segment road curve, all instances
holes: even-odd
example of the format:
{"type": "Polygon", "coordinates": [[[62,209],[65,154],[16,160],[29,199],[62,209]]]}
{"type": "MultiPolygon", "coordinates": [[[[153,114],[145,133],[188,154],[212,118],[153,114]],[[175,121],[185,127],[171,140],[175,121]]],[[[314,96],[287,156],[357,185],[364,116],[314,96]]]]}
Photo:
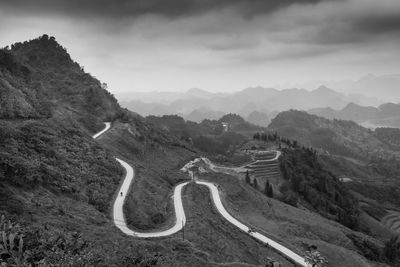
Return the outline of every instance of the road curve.
{"type": "MultiPolygon", "coordinates": [[[[229,213],[224,207],[220,198],[218,188],[215,184],[208,182],[196,180],[196,184],[202,185],[208,187],[210,191],[213,202],[216,208],[221,215],[232,224],[237,227],[244,232],[263,243],[275,249],[293,261],[297,264],[305,267],[309,266],[303,257],[302,257],[291,250],[271,239],[257,232],[250,231],[251,229],[247,226],[239,221],[231,215],[229,213]]],[[[189,171],[194,165],[201,160],[209,166],[211,170],[218,172],[225,172],[225,167],[218,166],[214,165],[211,161],[206,158],[202,157],[201,159],[199,158],[195,159],[187,164],[181,169],[188,172],[193,178],[193,172],[189,171]]],[[[273,159],[265,160],[261,161],[271,161],[276,160],[280,157],[281,153],[280,151],[275,151],[276,155],[273,159]]]]}
{"type": "Polygon", "coordinates": [[[218,211],[224,218],[244,232],[248,234],[254,238],[271,247],[275,249],[301,266],[307,267],[308,266],[304,258],[297,254],[291,250],[278,243],[267,237],[257,232],[252,232],[254,231],[249,232],[250,228],[236,219],[231,215],[227,211],[224,207],[220,198],[218,188],[212,183],[201,181],[196,181],[196,184],[202,185],[208,187],[211,193],[212,198],[215,206],[218,211]]]}
{"type": "Polygon", "coordinates": [[[104,122],[105,126],[105,128],[99,132],[92,136],[95,140],[97,138],[108,130],[109,130],[111,126],[111,122],[104,122]]]}
{"type": "Polygon", "coordinates": [[[129,229],[126,224],[123,212],[123,205],[131,184],[134,178],[134,170],[129,164],[124,161],[120,159],[116,158],[116,159],[122,166],[126,170],[126,174],[122,185],[115,200],[113,208],[113,214],[114,224],[124,233],[128,235],[143,238],[162,237],[171,235],[181,230],[186,223],[186,219],[184,211],[181,197],[182,193],[182,188],[190,182],[181,183],[177,185],[174,190],[174,196],[173,194],[175,212],[176,216],[176,221],[174,226],[164,231],[150,232],[140,232],[129,229]]]}
{"type": "MultiPolygon", "coordinates": [[[[124,233],[128,235],[143,238],[159,237],[168,236],[173,234],[181,230],[186,223],[186,219],[181,198],[182,193],[182,189],[188,182],[179,184],[175,187],[173,196],[176,219],[175,225],[167,230],[154,232],[140,232],[129,229],[124,218],[123,207],[124,202],[129,190],[131,184],[134,179],[135,174],[133,168],[129,164],[124,161],[120,159],[116,158],[116,159],[126,171],[125,177],[114,203],[113,208],[113,216],[114,224],[124,233]]],[[[94,140],[97,138],[111,128],[111,122],[105,122],[105,128],[93,136],[94,140]]]]}
{"type": "MultiPolygon", "coordinates": [[[[155,232],[140,232],[129,229],[125,221],[123,210],[123,206],[131,184],[134,178],[134,170],[127,162],[117,158],[116,159],[126,171],[125,177],[114,203],[113,208],[113,216],[114,224],[124,233],[128,235],[143,238],[162,237],[171,235],[181,230],[186,223],[186,219],[182,202],[182,188],[190,182],[187,182],[179,184],[175,187],[173,196],[176,219],[175,225],[167,230],[155,232]]],[[[224,218],[244,232],[265,244],[275,249],[289,258],[299,265],[305,267],[309,266],[302,257],[291,250],[263,235],[257,232],[250,231],[250,228],[233,217],[224,207],[220,198],[218,188],[213,183],[201,181],[196,181],[196,184],[202,185],[209,188],[215,206],[218,211],[224,218]]],[[[198,158],[186,164],[181,170],[189,173],[192,179],[194,179],[193,173],[190,169],[201,159],[198,158]]],[[[110,128],[111,123],[105,123],[106,127],[100,132],[94,135],[93,138],[96,138],[105,132],[110,128]]],[[[275,160],[280,156],[280,152],[278,150],[276,157],[271,160],[275,160]]],[[[212,164],[209,160],[208,162],[212,164]]]]}

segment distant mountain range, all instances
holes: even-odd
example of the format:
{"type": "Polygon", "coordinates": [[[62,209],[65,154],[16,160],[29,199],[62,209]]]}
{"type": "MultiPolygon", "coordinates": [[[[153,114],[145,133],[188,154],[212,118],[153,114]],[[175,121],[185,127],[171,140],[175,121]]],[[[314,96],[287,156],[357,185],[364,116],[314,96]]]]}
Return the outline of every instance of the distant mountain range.
{"type": "Polygon", "coordinates": [[[384,127],[391,127],[400,128],[400,104],[390,103],[386,103],[381,105],[377,107],[367,106],[361,106],[354,103],[349,103],[347,106],[340,110],[335,110],[331,108],[315,108],[308,111],[308,113],[316,115],[330,119],[336,119],[351,120],[359,123],[364,126],[369,128],[384,127]]]}
{"type": "Polygon", "coordinates": [[[349,94],[359,94],[364,95],[369,97],[373,97],[385,102],[400,102],[400,74],[380,75],[381,76],[369,74],[357,80],[350,80],[350,79],[338,81],[313,81],[301,84],[297,84],[296,86],[309,89],[310,88],[315,88],[320,85],[323,84],[328,87],[333,88],[340,92],[345,92],[349,94]]]}
{"type": "Polygon", "coordinates": [[[279,90],[271,88],[256,87],[248,88],[238,92],[230,93],[213,93],[200,89],[191,89],[185,92],[180,93],[176,92],[163,92],[133,93],[129,95],[120,95],[121,105],[144,116],[151,115],[157,115],[176,114],[181,116],[188,120],[199,122],[205,119],[215,119],[221,117],[222,114],[234,113],[238,114],[247,119],[251,122],[266,127],[270,119],[280,111],[292,109],[307,110],[320,107],[328,107],[334,109],[342,109],[349,103],[353,102],[360,105],[378,105],[383,103],[374,98],[370,98],[359,95],[347,95],[323,86],[321,86],[314,90],[310,91],[303,89],[291,89],[279,90]]]}

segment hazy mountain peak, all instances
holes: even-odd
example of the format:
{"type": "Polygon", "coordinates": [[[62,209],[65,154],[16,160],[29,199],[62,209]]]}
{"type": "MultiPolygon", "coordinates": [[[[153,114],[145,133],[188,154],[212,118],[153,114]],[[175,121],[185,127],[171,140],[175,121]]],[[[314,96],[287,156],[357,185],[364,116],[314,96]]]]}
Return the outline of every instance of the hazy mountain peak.
{"type": "Polygon", "coordinates": [[[228,114],[227,114],[222,117],[221,117],[219,121],[223,122],[232,123],[240,123],[245,121],[242,117],[236,114],[230,113],[228,114]]]}
{"type": "Polygon", "coordinates": [[[360,78],[361,81],[365,81],[372,80],[378,78],[376,75],[370,73],[360,78]]]}
{"type": "Polygon", "coordinates": [[[239,92],[242,93],[259,93],[272,92],[279,91],[273,88],[266,88],[261,86],[257,86],[255,87],[250,87],[246,88],[239,92]]]}
{"type": "Polygon", "coordinates": [[[361,106],[353,102],[351,102],[347,104],[346,107],[344,107],[343,111],[345,109],[356,108],[360,108],[361,106]]]}
{"type": "Polygon", "coordinates": [[[338,92],[337,92],[332,89],[331,89],[324,85],[322,85],[320,86],[314,90],[313,91],[313,92],[326,93],[334,93],[338,94],[338,92]]]}
{"type": "Polygon", "coordinates": [[[186,93],[186,94],[190,94],[205,93],[209,93],[209,92],[203,89],[197,88],[191,88],[187,90],[186,93]]]}

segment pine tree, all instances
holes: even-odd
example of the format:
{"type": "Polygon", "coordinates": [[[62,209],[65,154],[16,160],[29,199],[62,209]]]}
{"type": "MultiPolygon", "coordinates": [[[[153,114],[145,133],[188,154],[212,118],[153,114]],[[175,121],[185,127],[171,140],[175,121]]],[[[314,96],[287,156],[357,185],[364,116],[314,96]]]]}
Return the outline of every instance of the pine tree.
{"type": "Polygon", "coordinates": [[[268,179],[265,186],[264,193],[265,195],[271,198],[273,197],[273,188],[271,184],[270,184],[268,179]]]}
{"type": "Polygon", "coordinates": [[[264,193],[267,197],[269,193],[269,189],[270,185],[268,179],[267,181],[264,189],[264,193]]]}
{"type": "Polygon", "coordinates": [[[250,175],[249,177],[249,172],[247,169],[246,173],[245,180],[247,184],[251,184],[250,175]]]}
{"type": "Polygon", "coordinates": [[[394,262],[398,259],[400,259],[400,235],[396,236],[393,236],[390,240],[386,242],[384,249],[384,254],[389,261],[394,262]]]}
{"type": "Polygon", "coordinates": [[[254,188],[258,190],[259,186],[258,185],[257,179],[255,178],[254,177],[253,186],[254,188]]]}
{"type": "Polygon", "coordinates": [[[268,190],[268,196],[267,194],[268,197],[273,198],[274,193],[273,192],[273,188],[271,184],[270,183],[268,190]]]}

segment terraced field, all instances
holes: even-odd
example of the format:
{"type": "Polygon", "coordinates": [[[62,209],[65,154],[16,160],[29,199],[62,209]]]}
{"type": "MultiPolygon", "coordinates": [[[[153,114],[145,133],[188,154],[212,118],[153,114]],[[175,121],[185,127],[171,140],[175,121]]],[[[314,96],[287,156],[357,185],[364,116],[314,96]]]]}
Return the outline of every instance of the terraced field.
{"type": "Polygon", "coordinates": [[[277,152],[273,151],[268,151],[264,152],[260,152],[254,156],[255,162],[250,164],[245,167],[249,172],[252,182],[254,182],[254,179],[257,179],[257,182],[261,188],[264,188],[267,180],[273,185],[275,193],[277,191],[277,187],[279,184],[281,179],[281,175],[279,166],[278,159],[273,160],[276,156],[277,152]]]}
{"type": "Polygon", "coordinates": [[[391,211],[389,214],[382,218],[382,223],[388,228],[395,232],[400,233],[400,212],[391,211]]]}

